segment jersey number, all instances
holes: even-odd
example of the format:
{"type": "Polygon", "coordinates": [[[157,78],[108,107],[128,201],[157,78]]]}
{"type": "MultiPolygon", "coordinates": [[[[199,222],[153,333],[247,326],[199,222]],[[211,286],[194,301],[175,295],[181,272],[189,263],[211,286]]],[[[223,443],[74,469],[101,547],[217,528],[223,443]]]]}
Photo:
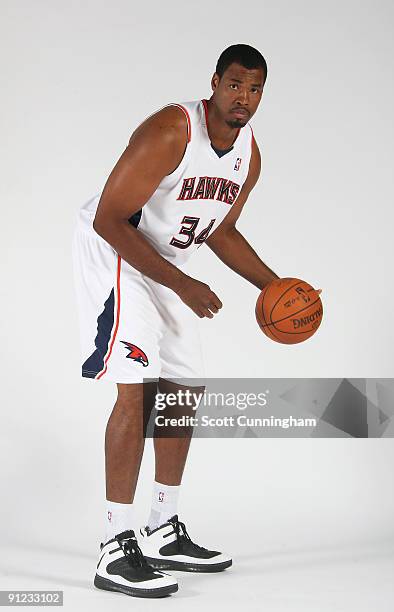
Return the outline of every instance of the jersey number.
{"type": "Polygon", "coordinates": [[[171,239],[170,244],[179,248],[185,249],[190,246],[193,242],[200,245],[207,239],[209,234],[216,219],[211,219],[209,225],[199,233],[197,237],[195,237],[195,232],[198,224],[201,218],[196,217],[184,216],[182,220],[182,226],[178,234],[183,234],[187,236],[187,240],[183,241],[179,240],[174,237],[171,239]]]}

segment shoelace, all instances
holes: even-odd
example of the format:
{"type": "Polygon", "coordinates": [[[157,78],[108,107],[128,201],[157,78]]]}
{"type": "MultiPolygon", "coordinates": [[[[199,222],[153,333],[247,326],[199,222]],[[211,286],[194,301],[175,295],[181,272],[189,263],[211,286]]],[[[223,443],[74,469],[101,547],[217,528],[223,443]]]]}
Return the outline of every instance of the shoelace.
{"type": "Polygon", "coordinates": [[[153,570],[146,560],[133,534],[133,535],[126,538],[118,539],[117,540],[124,553],[126,559],[129,564],[134,567],[142,567],[146,569],[151,568],[153,572],[153,570]]]}
{"type": "Polygon", "coordinates": [[[178,520],[177,514],[175,516],[169,519],[168,522],[173,525],[176,536],[177,542],[178,551],[182,553],[182,549],[184,542],[188,542],[197,549],[201,551],[207,551],[207,549],[203,547],[198,545],[192,541],[187,531],[184,523],[178,520]]]}

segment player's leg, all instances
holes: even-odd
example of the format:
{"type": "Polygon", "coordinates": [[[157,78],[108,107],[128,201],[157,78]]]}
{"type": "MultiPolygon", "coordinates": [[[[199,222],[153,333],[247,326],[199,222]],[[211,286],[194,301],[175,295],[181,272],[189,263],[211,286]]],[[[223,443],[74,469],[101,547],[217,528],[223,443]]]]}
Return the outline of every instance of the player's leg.
{"type": "MultiPolygon", "coordinates": [[[[116,508],[115,504],[121,505],[128,504],[132,506],[144,447],[144,433],[156,390],[156,383],[125,384],[117,383],[118,394],[116,402],[107,423],[105,437],[106,500],[116,508]]],[[[122,531],[133,524],[131,511],[123,517],[115,512],[109,517],[107,535],[113,537],[117,531],[122,531]],[[129,519],[129,524],[122,523],[123,519],[129,519]]]]}
{"type": "MultiPolygon", "coordinates": [[[[146,383],[147,378],[157,379],[159,370],[159,356],[160,320],[151,301],[148,290],[141,275],[122,260],[116,291],[118,298],[114,307],[115,315],[110,317],[114,324],[116,331],[111,334],[110,347],[102,369],[97,376],[101,381],[110,380],[117,383],[118,396],[107,425],[105,438],[106,488],[106,541],[119,532],[134,527],[133,499],[141,461],[144,444],[144,430],[152,405],[156,383],[146,383]]],[[[101,315],[97,327],[99,337],[102,325],[101,315]]],[[[101,345],[100,341],[96,341],[96,345],[101,345]]]]}
{"type": "MultiPolygon", "coordinates": [[[[197,317],[179,298],[176,294],[165,287],[154,284],[153,289],[157,308],[164,323],[164,332],[160,342],[160,353],[161,371],[158,390],[166,397],[172,395],[173,400],[178,398],[178,391],[183,394],[179,401],[174,404],[167,403],[165,410],[159,413],[165,418],[189,418],[189,422],[195,415],[196,402],[194,398],[204,393],[204,370],[200,337],[197,317]]],[[[180,487],[189,449],[193,428],[189,426],[156,426],[154,432],[155,464],[155,479],[153,487],[151,511],[148,520],[149,529],[154,529],[177,513],[177,506],[180,487]]]]}
{"type": "MultiPolygon", "coordinates": [[[[193,542],[187,532],[185,524],[179,520],[177,507],[182,478],[193,432],[193,427],[189,425],[169,425],[166,427],[156,426],[154,443],[156,468],[151,510],[147,525],[139,531],[143,537],[140,541],[141,548],[149,563],[157,569],[174,569],[187,571],[214,572],[221,571],[233,564],[231,558],[220,552],[202,547],[193,542]]],[[[196,417],[192,402],[186,407],[182,399],[182,403],[167,406],[161,413],[164,418],[175,419],[196,417]]],[[[160,393],[176,393],[180,390],[189,390],[196,398],[204,391],[204,387],[189,387],[160,379],[160,393]]]]}
{"type": "Polygon", "coordinates": [[[160,597],[176,591],[178,587],[176,579],[155,570],[149,565],[139,547],[135,533],[130,527],[134,524],[133,507],[134,496],[144,448],[145,433],[156,389],[156,383],[132,384],[118,384],[118,396],[107,425],[105,437],[106,490],[107,506],[107,530],[105,544],[101,545],[101,556],[97,568],[94,583],[99,589],[118,591],[131,595],[146,597],[160,597]]]}
{"type": "MultiPolygon", "coordinates": [[[[169,426],[165,428],[156,427],[154,444],[156,468],[152,499],[152,506],[147,526],[139,531],[144,536],[140,543],[141,549],[148,560],[154,567],[190,571],[218,572],[232,565],[231,558],[215,550],[209,550],[192,542],[188,534],[184,523],[179,521],[177,507],[182,478],[188,454],[192,432],[192,426],[169,426]]],[[[196,415],[194,407],[204,389],[204,371],[197,316],[173,294],[167,293],[164,288],[159,290],[161,307],[166,309],[163,315],[168,325],[160,346],[160,354],[162,366],[159,391],[163,393],[176,393],[183,390],[182,402],[167,406],[160,414],[171,417],[192,417],[196,415]],[[191,391],[190,402],[185,402],[185,390],[191,391]]]]}
{"type": "MultiPolygon", "coordinates": [[[[155,468],[155,478],[151,512],[147,523],[151,529],[156,528],[177,513],[177,506],[179,491],[193,433],[193,427],[188,424],[177,426],[173,425],[165,426],[156,424],[154,432],[155,468]]],[[[184,416],[187,423],[192,423],[198,403],[194,398],[198,395],[203,395],[204,387],[191,387],[159,378],[158,392],[166,397],[171,395],[173,399],[179,397],[178,392],[182,394],[181,402],[173,403],[160,411],[160,415],[163,419],[180,419],[184,416]],[[185,405],[186,392],[189,392],[189,403],[185,405]]]]}
{"type": "Polygon", "coordinates": [[[172,577],[156,571],[148,565],[139,547],[133,528],[132,503],[143,450],[144,405],[142,399],[142,384],[144,377],[153,378],[158,375],[158,333],[147,292],[141,279],[115,252],[108,244],[92,232],[80,227],[75,232],[73,244],[73,256],[81,338],[82,377],[119,383],[117,400],[108,423],[105,440],[107,479],[106,537],[100,548],[94,583],[97,588],[143,597],[160,597],[178,590],[177,581],[172,577]]]}
{"type": "MultiPolygon", "coordinates": [[[[155,463],[155,475],[156,481],[169,485],[176,486],[180,486],[193,432],[193,427],[188,425],[181,426],[156,427],[154,435],[155,463]]],[[[204,394],[204,386],[198,387],[190,387],[160,378],[158,386],[159,392],[165,394],[172,394],[177,397],[180,391],[184,396],[186,391],[197,394],[204,394]]],[[[197,402],[191,398],[190,404],[186,406],[178,403],[167,407],[160,413],[166,418],[194,417],[197,402]]]]}

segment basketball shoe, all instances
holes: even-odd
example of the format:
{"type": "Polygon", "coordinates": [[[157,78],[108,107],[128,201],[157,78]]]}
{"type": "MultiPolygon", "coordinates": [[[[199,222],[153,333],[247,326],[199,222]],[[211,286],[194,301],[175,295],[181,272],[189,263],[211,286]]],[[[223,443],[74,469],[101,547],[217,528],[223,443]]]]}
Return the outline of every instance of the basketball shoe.
{"type": "Polygon", "coordinates": [[[106,543],[100,545],[100,558],[97,566],[94,584],[97,588],[112,591],[117,591],[131,596],[155,598],[165,596],[178,590],[178,585],[176,579],[169,575],[156,570],[147,563],[139,547],[133,530],[128,530],[118,534],[106,543]]]}
{"type": "Polygon", "coordinates": [[[220,572],[233,564],[231,558],[221,552],[209,550],[194,543],[188,534],[184,523],[178,520],[178,515],[174,515],[167,522],[155,529],[151,530],[147,526],[140,529],[141,536],[140,543],[141,549],[148,563],[156,569],[163,569],[202,572],[220,572]]]}

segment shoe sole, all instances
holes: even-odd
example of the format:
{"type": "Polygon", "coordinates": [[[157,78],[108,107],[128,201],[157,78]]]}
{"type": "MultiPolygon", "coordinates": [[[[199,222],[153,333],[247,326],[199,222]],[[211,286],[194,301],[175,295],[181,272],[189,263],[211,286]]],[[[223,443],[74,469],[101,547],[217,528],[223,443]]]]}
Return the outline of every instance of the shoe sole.
{"type": "Polygon", "coordinates": [[[178,591],[178,585],[176,584],[153,589],[145,589],[130,587],[116,583],[110,580],[96,574],[94,580],[94,586],[99,589],[118,592],[131,596],[147,598],[157,598],[164,597],[170,594],[178,591]]]}
{"type": "Polygon", "coordinates": [[[232,560],[214,564],[197,564],[175,561],[164,561],[160,559],[152,558],[145,556],[145,558],[149,564],[155,569],[162,570],[172,570],[196,572],[210,573],[219,572],[224,570],[232,565],[232,560]]]}

